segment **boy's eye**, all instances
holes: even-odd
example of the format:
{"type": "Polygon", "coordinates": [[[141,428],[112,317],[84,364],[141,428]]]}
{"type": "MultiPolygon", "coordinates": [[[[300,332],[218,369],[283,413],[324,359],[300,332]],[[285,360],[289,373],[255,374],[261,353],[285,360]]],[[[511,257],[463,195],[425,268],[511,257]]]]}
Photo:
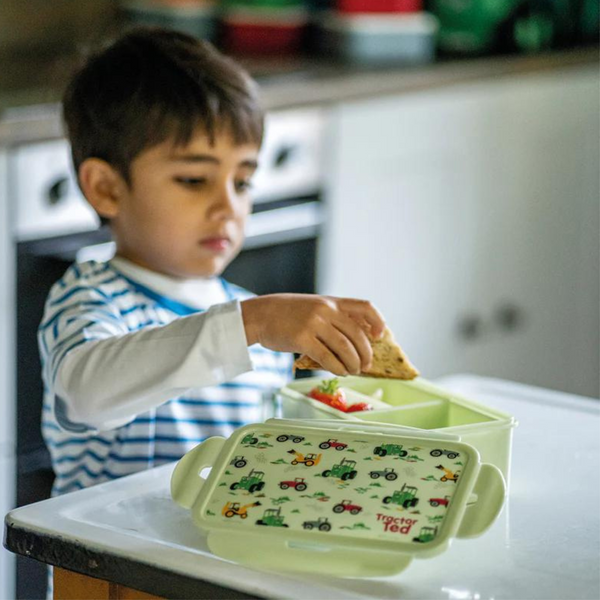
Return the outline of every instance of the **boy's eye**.
{"type": "Polygon", "coordinates": [[[235,183],[236,190],[240,193],[242,193],[247,191],[252,188],[252,184],[251,180],[240,180],[235,183]]]}
{"type": "Polygon", "coordinates": [[[203,185],[207,182],[207,179],[203,177],[175,177],[175,182],[179,183],[188,187],[199,187],[203,185]]]}

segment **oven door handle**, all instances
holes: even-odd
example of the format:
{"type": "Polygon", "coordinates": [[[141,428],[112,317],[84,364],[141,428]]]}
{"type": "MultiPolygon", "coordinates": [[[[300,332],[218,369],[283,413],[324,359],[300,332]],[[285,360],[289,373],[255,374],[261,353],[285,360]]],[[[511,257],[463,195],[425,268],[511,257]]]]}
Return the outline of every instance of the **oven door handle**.
{"type": "Polygon", "coordinates": [[[324,219],[322,202],[312,201],[283,208],[265,211],[250,215],[247,223],[244,249],[263,247],[301,240],[317,238],[324,219]]]}

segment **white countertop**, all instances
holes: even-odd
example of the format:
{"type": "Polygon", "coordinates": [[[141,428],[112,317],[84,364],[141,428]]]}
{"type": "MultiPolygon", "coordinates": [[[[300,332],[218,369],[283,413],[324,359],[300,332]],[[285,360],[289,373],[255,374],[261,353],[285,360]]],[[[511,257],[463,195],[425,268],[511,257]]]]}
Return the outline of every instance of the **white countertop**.
{"type": "Polygon", "coordinates": [[[510,498],[493,527],[479,539],[454,540],[449,550],[436,558],[414,561],[406,571],[393,578],[361,579],[340,579],[331,577],[267,573],[238,566],[211,555],[201,532],[193,526],[190,513],[171,502],[168,484],[173,464],[68,495],[18,509],[7,515],[6,526],[43,533],[91,550],[98,550],[261,597],[300,599],[331,598],[434,599],[461,600],[598,599],[600,595],[600,480],[597,473],[600,462],[600,402],[503,381],[469,376],[454,376],[438,382],[445,387],[516,416],[520,426],[514,431],[510,498]]]}

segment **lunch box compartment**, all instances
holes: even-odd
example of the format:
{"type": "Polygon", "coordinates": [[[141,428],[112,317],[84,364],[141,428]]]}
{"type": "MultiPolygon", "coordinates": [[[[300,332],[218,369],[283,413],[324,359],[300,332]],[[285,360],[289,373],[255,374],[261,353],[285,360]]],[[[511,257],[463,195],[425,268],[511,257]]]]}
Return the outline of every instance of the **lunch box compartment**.
{"type": "Polygon", "coordinates": [[[411,405],[399,406],[389,410],[378,410],[358,412],[353,415],[362,420],[373,421],[432,430],[493,421],[491,417],[442,398],[411,405]]]}
{"type": "Polygon", "coordinates": [[[422,379],[407,381],[349,376],[339,378],[341,388],[348,388],[369,396],[379,394],[382,401],[390,405],[389,409],[344,413],[310,398],[306,395],[324,379],[312,378],[294,381],[280,390],[281,414],[284,418],[321,419],[333,419],[369,422],[443,432],[459,436],[462,441],[472,445],[479,451],[482,461],[491,463],[499,468],[508,482],[509,476],[512,439],[512,430],[516,425],[516,420],[510,415],[448,392],[422,379]]]}

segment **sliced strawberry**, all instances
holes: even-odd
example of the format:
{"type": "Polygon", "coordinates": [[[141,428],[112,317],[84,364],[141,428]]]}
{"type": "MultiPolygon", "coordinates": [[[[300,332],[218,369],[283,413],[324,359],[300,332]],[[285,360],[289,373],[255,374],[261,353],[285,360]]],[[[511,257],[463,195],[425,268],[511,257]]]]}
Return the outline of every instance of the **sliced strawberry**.
{"type": "Polygon", "coordinates": [[[345,412],[349,412],[368,411],[373,409],[372,405],[366,402],[358,402],[347,407],[345,412]]]}
{"type": "Polygon", "coordinates": [[[332,395],[323,393],[316,390],[312,390],[308,395],[312,398],[316,400],[339,410],[345,411],[346,407],[345,400],[340,396],[332,395]]]}
{"type": "Polygon", "coordinates": [[[341,390],[339,390],[339,381],[336,379],[322,381],[322,384],[313,389],[308,394],[308,396],[323,403],[343,412],[346,412],[346,401],[345,396],[341,390]]]}

